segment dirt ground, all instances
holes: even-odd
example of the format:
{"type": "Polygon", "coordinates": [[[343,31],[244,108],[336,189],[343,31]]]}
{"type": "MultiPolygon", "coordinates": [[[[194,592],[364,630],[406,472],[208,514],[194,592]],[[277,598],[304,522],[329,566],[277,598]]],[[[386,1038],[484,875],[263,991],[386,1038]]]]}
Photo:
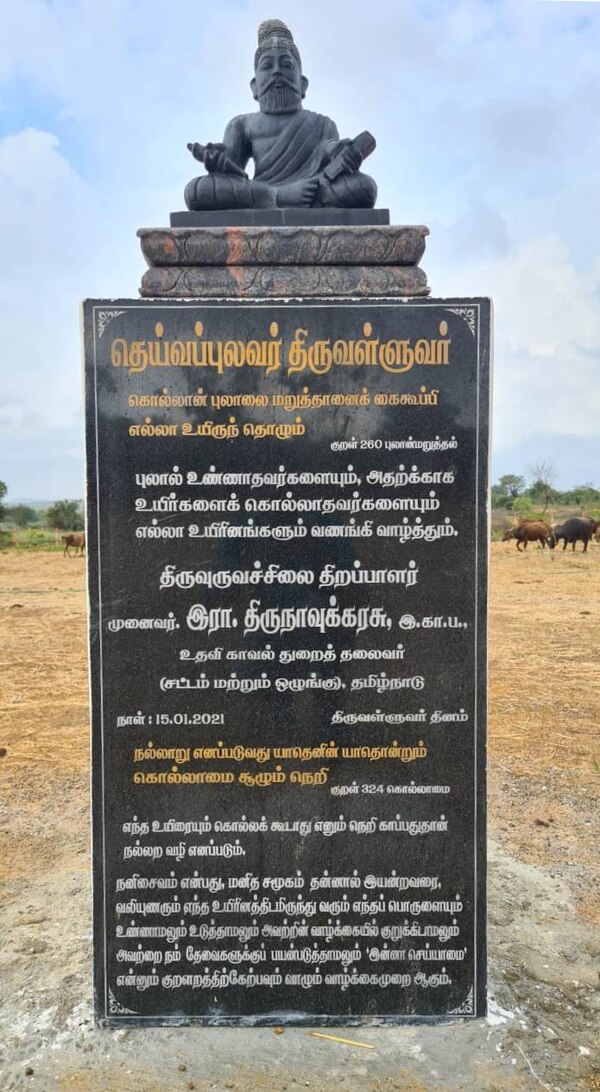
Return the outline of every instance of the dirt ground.
{"type": "Polygon", "coordinates": [[[600,545],[592,544],[587,554],[530,548],[520,554],[512,543],[491,545],[489,878],[490,1012],[488,1019],[435,1028],[323,1030],[357,1042],[358,1046],[317,1038],[308,1030],[172,1029],[101,1031],[93,1028],[91,1004],[91,914],[88,781],[88,704],[83,560],[49,553],[0,554],[0,877],[2,885],[0,972],[0,1089],[39,1092],[183,1092],[187,1089],[290,1090],[307,1086],[318,1090],[496,1092],[545,1089],[555,1092],[600,1089],[598,975],[600,902],[598,876],[598,756],[593,737],[600,715],[597,650],[600,646],[600,545]]]}

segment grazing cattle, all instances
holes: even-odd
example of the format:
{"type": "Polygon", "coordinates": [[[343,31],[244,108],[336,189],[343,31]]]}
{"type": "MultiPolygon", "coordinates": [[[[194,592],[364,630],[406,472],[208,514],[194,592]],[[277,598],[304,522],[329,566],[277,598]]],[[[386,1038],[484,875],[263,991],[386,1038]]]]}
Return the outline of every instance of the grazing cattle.
{"type": "Polygon", "coordinates": [[[521,551],[521,545],[525,550],[529,541],[536,541],[544,548],[551,528],[543,521],[528,520],[522,521],[516,526],[504,532],[502,541],[508,541],[514,538],[516,541],[517,550],[521,551]]]}
{"type": "Polygon", "coordinates": [[[85,548],[85,535],[82,533],[70,533],[61,536],[65,546],[62,556],[72,556],[69,551],[71,547],[75,549],[75,556],[84,552],[85,548]]]}
{"type": "Polygon", "coordinates": [[[593,533],[595,521],[579,517],[574,517],[567,520],[562,524],[553,526],[550,534],[548,538],[548,545],[552,550],[562,538],[563,542],[563,551],[566,550],[567,544],[571,542],[573,551],[575,551],[575,546],[578,541],[583,542],[583,552],[587,551],[588,544],[593,533]]]}

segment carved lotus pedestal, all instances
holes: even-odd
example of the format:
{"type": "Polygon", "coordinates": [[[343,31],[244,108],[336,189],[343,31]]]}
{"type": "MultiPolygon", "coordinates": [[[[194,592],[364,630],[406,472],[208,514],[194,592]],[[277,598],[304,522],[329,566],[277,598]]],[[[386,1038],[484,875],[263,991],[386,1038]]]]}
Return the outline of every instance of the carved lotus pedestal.
{"type": "MultiPolygon", "coordinates": [[[[399,226],[379,223],[354,223],[324,224],[320,222],[326,210],[306,210],[299,224],[290,224],[292,210],[274,210],[279,223],[256,225],[249,216],[249,222],[228,226],[208,224],[139,229],[141,248],[149,267],[142,279],[140,294],[144,297],[238,297],[247,298],[284,297],[412,297],[429,295],[426,273],[419,266],[428,232],[426,226],[399,226]]],[[[174,214],[172,220],[180,219],[187,214],[174,214]]],[[[374,217],[373,210],[368,210],[364,217],[374,217]]],[[[239,213],[231,216],[242,220],[239,213]]]]}

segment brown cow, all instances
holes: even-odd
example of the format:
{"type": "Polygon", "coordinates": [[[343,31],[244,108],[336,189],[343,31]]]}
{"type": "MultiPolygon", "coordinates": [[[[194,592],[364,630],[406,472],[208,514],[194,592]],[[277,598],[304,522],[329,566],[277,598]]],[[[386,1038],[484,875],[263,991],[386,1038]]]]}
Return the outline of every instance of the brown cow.
{"type": "Polygon", "coordinates": [[[504,532],[502,539],[503,542],[515,538],[517,548],[520,552],[522,543],[525,550],[529,541],[537,541],[544,549],[550,530],[549,526],[543,521],[526,520],[520,523],[516,526],[504,532]]]}
{"type": "Polygon", "coordinates": [[[517,523],[517,527],[526,524],[541,524],[548,528],[549,532],[551,525],[547,521],[540,518],[528,517],[520,517],[517,523]]]}
{"type": "Polygon", "coordinates": [[[78,556],[78,552],[83,555],[85,548],[85,537],[84,533],[70,533],[62,535],[62,541],[66,544],[62,555],[72,557],[69,551],[70,546],[75,549],[75,556],[78,556]]]}

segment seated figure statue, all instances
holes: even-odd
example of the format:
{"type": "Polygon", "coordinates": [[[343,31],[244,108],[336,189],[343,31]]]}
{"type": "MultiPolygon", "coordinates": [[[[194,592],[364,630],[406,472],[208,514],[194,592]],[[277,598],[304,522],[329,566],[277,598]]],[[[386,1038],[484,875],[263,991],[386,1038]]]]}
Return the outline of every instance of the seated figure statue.
{"type": "Polygon", "coordinates": [[[303,109],[302,104],[309,83],[302,73],[300,56],[289,29],[280,20],[268,20],[259,26],[254,77],[249,85],[260,108],[257,112],[237,116],[227,126],[222,144],[188,145],[193,155],[204,163],[208,174],[192,180],[185,189],[185,199],[189,210],[314,207],[373,208],[378,188],[373,180],[358,170],[365,155],[374,149],[375,142],[368,132],[355,141],[340,140],[335,123],[328,117],[303,109]],[[254,162],[254,178],[248,179],[244,169],[251,158],[254,162]]]}

